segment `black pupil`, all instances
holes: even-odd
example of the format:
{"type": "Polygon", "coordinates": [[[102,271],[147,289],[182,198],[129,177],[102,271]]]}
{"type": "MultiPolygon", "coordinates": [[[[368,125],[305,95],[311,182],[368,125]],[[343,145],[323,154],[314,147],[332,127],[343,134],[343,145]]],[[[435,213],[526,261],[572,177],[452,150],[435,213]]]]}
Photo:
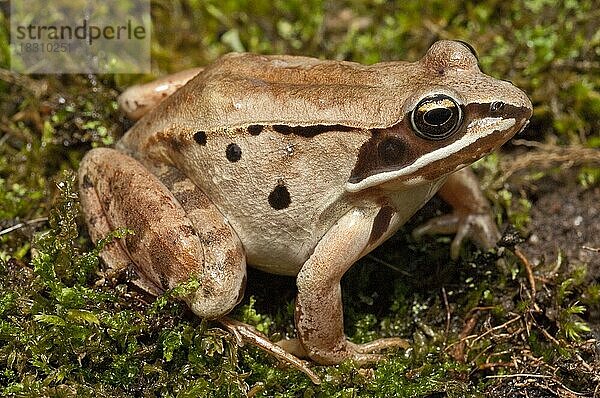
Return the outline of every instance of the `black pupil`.
{"type": "Polygon", "coordinates": [[[426,123],[432,126],[440,126],[444,124],[449,121],[452,116],[452,111],[447,108],[436,108],[429,111],[425,113],[423,117],[425,122],[426,123]]]}
{"type": "Polygon", "coordinates": [[[411,121],[412,127],[416,134],[423,138],[431,140],[442,140],[448,137],[457,131],[463,120],[462,114],[462,110],[457,102],[450,96],[443,94],[435,94],[421,100],[414,109],[411,115],[411,121]]]}

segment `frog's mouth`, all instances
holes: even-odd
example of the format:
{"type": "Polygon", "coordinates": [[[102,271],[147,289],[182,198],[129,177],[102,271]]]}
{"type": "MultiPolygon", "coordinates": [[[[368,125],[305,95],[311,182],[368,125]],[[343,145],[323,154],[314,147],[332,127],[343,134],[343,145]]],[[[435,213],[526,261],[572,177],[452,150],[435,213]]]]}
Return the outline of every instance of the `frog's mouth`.
{"type": "Polygon", "coordinates": [[[482,117],[473,117],[463,129],[463,134],[444,145],[422,153],[420,156],[415,156],[412,160],[394,168],[383,168],[372,170],[371,175],[361,176],[355,175],[348,180],[345,187],[348,192],[357,192],[367,188],[394,181],[406,186],[414,185],[425,182],[436,180],[464,167],[487,154],[506,142],[525,127],[531,114],[531,108],[522,108],[514,107],[511,113],[502,115],[486,115],[482,117]]]}
{"type": "MultiPolygon", "coordinates": [[[[458,140],[449,145],[424,155],[411,164],[387,175],[391,179],[404,179],[408,184],[434,180],[463,168],[495,150],[523,128],[513,128],[518,124],[515,118],[506,119],[493,117],[473,120],[467,127],[467,133],[458,140]]],[[[524,127],[526,123],[519,123],[524,127]]]]}

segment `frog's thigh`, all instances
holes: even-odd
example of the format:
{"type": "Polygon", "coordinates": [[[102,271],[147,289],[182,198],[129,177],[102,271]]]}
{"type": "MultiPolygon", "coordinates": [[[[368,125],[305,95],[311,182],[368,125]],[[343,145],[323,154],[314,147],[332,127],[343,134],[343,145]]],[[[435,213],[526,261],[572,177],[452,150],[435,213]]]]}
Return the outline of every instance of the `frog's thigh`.
{"type": "Polygon", "coordinates": [[[360,363],[372,362],[380,357],[365,352],[374,351],[391,346],[401,346],[405,344],[398,339],[385,339],[363,346],[357,345],[347,341],[343,329],[343,313],[340,280],[349,267],[365,253],[371,250],[378,239],[373,239],[373,233],[377,237],[376,211],[353,210],[340,219],[322,238],[312,255],[303,266],[297,278],[298,294],[296,302],[296,325],[299,340],[308,356],[321,364],[334,364],[350,358],[360,363]]]}
{"type": "Polygon", "coordinates": [[[174,193],[135,159],[111,149],[99,148],[89,152],[82,161],[79,173],[82,206],[86,214],[96,214],[87,218],[92,238],[96,240],[108,231],[121,226],[125,226],[135,231],[135,235],[129,235],[121,241],[117,254],[121,263],[132,261],[141,277],[141,286],[157,293],[171,288],[194,277],[199,281],[200,287],[184,299],[198,316],[213,318],[218,317],[230,311],[242,297],[246,274],[245,258],[242,246],[236,234],[216,208],[200,190],[179,173],[163,169],[162,177],[170,186],[174,193]]]}

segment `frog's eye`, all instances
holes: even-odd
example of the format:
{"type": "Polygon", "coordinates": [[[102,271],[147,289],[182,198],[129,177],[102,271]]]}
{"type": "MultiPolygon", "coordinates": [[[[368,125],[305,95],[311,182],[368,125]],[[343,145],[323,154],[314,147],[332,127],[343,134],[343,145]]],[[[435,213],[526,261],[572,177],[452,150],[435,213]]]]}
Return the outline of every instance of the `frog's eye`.
{"type": "Polygon", "coordinates": [[[463,118],[462,109],[456,100],[449,96],[444,94],[435,94],[424,98],[417,104],[411,114],[411,124],[414,131],[423,138],[433,140],[441,140],[447,138],[457,130],[461,123],[463,118]]]}

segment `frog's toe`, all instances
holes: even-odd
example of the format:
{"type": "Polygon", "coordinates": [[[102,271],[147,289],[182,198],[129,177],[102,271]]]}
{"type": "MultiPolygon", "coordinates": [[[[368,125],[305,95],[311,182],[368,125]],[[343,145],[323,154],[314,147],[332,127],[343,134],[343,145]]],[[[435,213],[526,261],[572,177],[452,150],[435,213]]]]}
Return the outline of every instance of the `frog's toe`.
{"type": "MultiPolygon", "coordinates": [[[[381,338],[368,343],[360,344],[356,344],[351,342],[347,342],[347,346],[348,356],[361,365],[377,362],[386,356],[379,354],[374,354],[387,349],[401,348],[406,349],[410,346],[407,340],[400,338],[381,338]]],[[[310,356],[299,339],[285,339],[277,342],[276,344],[287,352],[299,358],[307,358],[310,356]]]]}
{"type": "MultiPolygon", "coordinates": [[[[238,321],[227,317],[221,317],[218,321],[232,333],[240,346],[244,343],[248,343],[257,347],[272,355],[284,363],[304,373],[316,384],[320,384],[321,382],[317,374],[310,368],[306,362],[301,360],[297,357],[295,352],[288,351],[288,348],[293,349],[296,339],[284,340],[282,342],[290,342],[289,347],[281,342],[275,343],[271,342],[268,337],[263,334],[250,325],[238,321]]],[[[302,349],[301,354],[306,352],[302,349]]],[[[302,357],[307,355],[298,355],[302,357]]]]}
{"type": "Polygon", "coordinates": [[[351,357],[352,361],[359,366],[365,366],[369,365],[374,364],[383,360],[387,357],[383,354],[371,353],[365,353],[355,352],[351,357]]]}
{"type": "Polygon", "coordinates": [[[398,349],[396,348],[406,349],[410,347],[410,345],[407,340],[400,338],[383,338],[368,342],[370,343],[358,344],[348,342],[348,349],[352,352],[351,359],[359,365],[359,366],[366,365],[380,361],[386,358],[386,356],[378,352],[388,349],[398,349]]]}
{"type": "Polygon", "coordinates": [[[460,218],[458,214],[452,213],[433,218],[424,223],[413,230],[412,234],[414,238],[419,239],[425,235],[443,234],[447,234],[456,233],[458,228],[460,218]]]}
{"type": "Polygon", "coordinates": [[[413,232],[413,237],[418,239],[424,235],[439,234],[450,234],[455,233],[450,252],[453,259],[459,258],[460,249],[465,239],[471,240],[480,247],[484,249],[488,249],[493,248],[500,237],[499,231],[490,214],[486,213],[472,213],[462,214],[454,211],[454,213],[434,218],[422,225],[416,228],[413,232]]]}
{"type": "Polygon", "coordinates": [[[402,338],[396,337],[392,337],[390,338],[383,338],[372,341],[367,343],[359,344],[354,344],[356,352],[364,353],[368,353],[379,352],[386,349],[395,348],[407,349],[411,346],[408,341],[402,338]]]}

